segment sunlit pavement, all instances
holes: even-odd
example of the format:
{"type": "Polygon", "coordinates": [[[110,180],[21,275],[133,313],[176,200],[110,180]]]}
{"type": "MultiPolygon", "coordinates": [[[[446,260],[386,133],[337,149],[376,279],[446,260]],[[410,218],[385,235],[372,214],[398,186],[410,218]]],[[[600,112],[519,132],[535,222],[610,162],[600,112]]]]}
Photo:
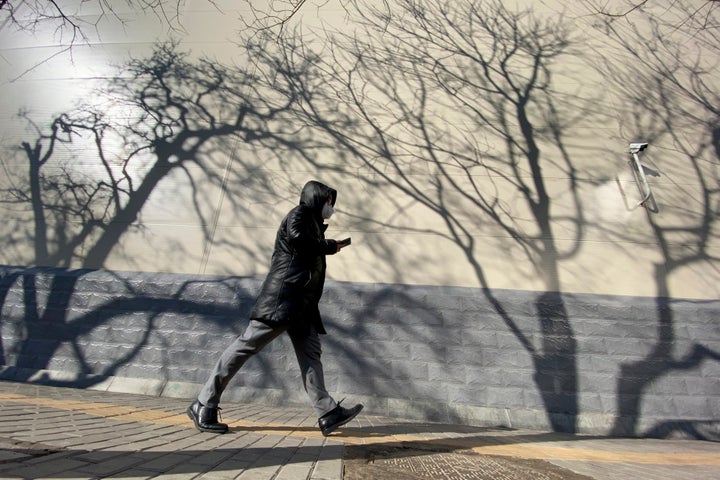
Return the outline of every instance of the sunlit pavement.
{"type": "Polygon", "coordinates": [[[106,478],[249,479],[266,480],[391,478],[396,479],[514,479],[720,479],[720,443],[686,440],[619,439],[414,422],[364,414],[328,438],[321,436],[310,408],[281,408],[250,404],[230,403],[223,405],[222,417],[232,427],[225,436],[197,432],[185,413],[189,400],[5,382],[0,383],[0,479],[38,478],[89,479],[106,478]]]}

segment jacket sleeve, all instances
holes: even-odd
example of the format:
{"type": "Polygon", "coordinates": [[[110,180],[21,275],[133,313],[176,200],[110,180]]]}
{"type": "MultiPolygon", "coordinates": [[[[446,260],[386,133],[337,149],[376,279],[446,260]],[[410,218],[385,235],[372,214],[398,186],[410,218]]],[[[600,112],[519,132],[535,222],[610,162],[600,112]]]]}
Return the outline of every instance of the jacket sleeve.
{"type": "Polygon", "coordinates": [[[292,211],[288,218],[287,227],[287,238],[291,246],[303,255],[331,255],[337,253],[337,242],[333,240],[324,239],[315,219],[313,218],[312,213],[309,209],[299,208],[292,211]]]}

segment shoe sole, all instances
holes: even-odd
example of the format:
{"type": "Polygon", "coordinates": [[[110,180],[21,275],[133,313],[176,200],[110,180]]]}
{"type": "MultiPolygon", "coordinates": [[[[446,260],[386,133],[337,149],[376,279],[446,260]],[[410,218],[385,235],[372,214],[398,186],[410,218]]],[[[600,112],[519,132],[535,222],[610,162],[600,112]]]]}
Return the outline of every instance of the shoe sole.
{"type": "Polygon", "coordinates": [[[226,433],[229,429],[209,429],[201,427],[196,417],[192,411],[191,407],[187,408],[186,412],[188,416],[193,422],[197,430],[204,432],[222,434],[226,433]]]}
{"type": "Polygon", "coordinates": [[[334,425],[333,426],[321,431],[323,436],[327,437],[336,430],[341,427],[345,425],[351,421],[363,410],[364,406],[361,406],[359,410],[354,414],[348,418],[341,422],[334,425]]]}

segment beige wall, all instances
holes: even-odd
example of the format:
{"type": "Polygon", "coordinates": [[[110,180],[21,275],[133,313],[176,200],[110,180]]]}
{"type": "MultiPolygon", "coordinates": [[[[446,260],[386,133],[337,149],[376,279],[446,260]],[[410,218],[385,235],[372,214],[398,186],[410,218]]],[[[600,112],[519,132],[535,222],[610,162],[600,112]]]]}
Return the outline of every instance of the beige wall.
{"type": "MultiPolygon", "coordinates": [[[[345,132],[358,149],[356,155],[322,130],[298,129],[297,138],[318,143],[302,150],[308,157],[230,138],[202,152],[201,163],[168,174],[152,192],[133,228],[124,233],[102,265],[107,269],[207,274],[261,275],[266,271],[277,224],[296,201],[303,183],[314,177],[339,189],[337,213],[330,223],[329,237],[353,236],[353,246],[329,260],[329,278],[343,281],[470,286],[531,290],[560,289],[568,292],[713,298],[720,294],[719,243],[717,226],[718,152],[713,150],[710,126],[719,119],[709,111],[720,93],[717,44],[703,44],[704,32],[691,39],[684,28],[661,27],[664,45],[653,59],[645,41],[632,42],[637,58],[617,40],[632,40],[631,26],[653,38],[644,13],[612,23],[619,36],[602,27],[603,17],[590,15],[592,2],[517,2],[520,8],[532,8],[535,18],[565,26],[570,42],[564,53],[548,63],[549,89],[535,89],[527,110],[539,150],[542,177],[533,178],[525,154],[516,148],[517,170],[509,161],[508,140],[524,143],[511,103],[478,87],[476,63],[436,47],[425,58],[441,58],[468,82],[452,96],[424,76],[427,95],[423,96],[418,75],[428,75],[430,65],[417,60],[414,73],[394,60],[373,63],[392,43],[391,32],[361,35],[371,69],[354,72],[355,94],[366,93],[363,104],[389,142],[394,166],[370,148],[379,138],[366,123],[345,132]],[[518,185],[523,181],[530,189],[530,199],[537,200],[536,179],[548,190],[552,242],[557,254],[538,255],[540,225],[518,185]],[[639,139],[652,143],[642,155],[653,191],[654,212],[636,205],[639,195],[628,164],[628,143],[639,139]],[[679,63],[691,59],[707,69],[693,78],[679,63]],[[430,150],[416,127],[419,112],[426,123],[430,150]],[[488,118],[480,121],[461,100],[470,101],[488,118]],[[510,112],[503,126],[493,104],[510,112]],[[671,52],[673,43],[683,48],[679,61],[671,52]],[[399,122],[401,103],[412,112],[399,122]],[[665,81],[652,83],[653,67],[665,81]],[[562,137],[553,137],[553,124],[562,137]]],[[[194,59],[206,55],[223,64],[245,66],[248,61],[237,44],[251,12],[244,3],[192,0],[182,9],[182,29],[171,31],[153,15],[119,12],[128,21],[122,27],[110,17],[102,19],[99,38],[89,28],[90,44],[76,43],[70,52],[58,53],[52,25],[29,34],[5,26],[0,32],[0,141],[2,145],[0,188],[27,186],[27,157],[16,146],[37,136],[16,113],[22,108],[46,131],[51,116],[74,107],[78,101],[101,101],[91,89],[116,74],[111,65],[150,54],[154,41],[175,37],[194,59]]],[[[361,29],[358,13],[333,2],[308,2],[292,22],[303,27],[306,46],[324,45],[326,58],[332,53],[325,36],[361,29]]],[[[25,202],[0,204],[0,216],[7,227],[1,238],[0,263],[35,264],[33,213],[25,202]]],[[[78,139],[57,149],[45,172],[68,170],[95,184],[106,175],[90,142],[78,139]]],[[[105,151],[117,175],[129,148],[109,137],[105,151]]],[[[78,247],[69,266],[78,268],[99,237],[98,230],[78,247]]],[[[139,183],[154,157],[148,154],[133,160],[130,176],[139,183]]],[[[518,84],[528,79],[529,63],[510,63],[511,78],[518,84]]],[[[330,68],[347,69],[351,57],[336,46],[330,68]]],[[[58,228],[69,237],[84,224],[76,217],[58,228]]],[[[105,103],[106,112],[119,122],[130,111],[105,103]]],[[[491,51],[491,37],[472,36],[486,55],[491,51]]],[[[341,92],[336,98],[349,98],[338,82],[328,81],[324,84],[341,92]]],[[[346,112],[358,120],[358,108],[345,104],[346,112]]],[[[288,124],[279,121],[274,128],[288,128],[284,138],[292,138],[288,124]]],[[[215,114],[227,113],[228,105],[215,105],[215,114]]],[[[382,54],[400,53],[398,44],[382,54]]],[[[392,15],[400,15],[399,1],[392,15]]]]}

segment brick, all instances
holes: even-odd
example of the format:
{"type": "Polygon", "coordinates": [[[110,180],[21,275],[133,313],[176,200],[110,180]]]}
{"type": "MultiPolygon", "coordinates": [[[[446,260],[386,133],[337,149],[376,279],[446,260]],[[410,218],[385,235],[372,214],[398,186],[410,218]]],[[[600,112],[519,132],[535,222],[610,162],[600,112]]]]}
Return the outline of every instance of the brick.
{"type": "Polygon", "coordinates": [[[649,341],[643,341],[639,339],[619,338],[605,338],[605,345],[607,349],[607,353],[612,356],[619,356],[628,359],[637,359],[644,358],[650,352],[654,345],[649,341]]]}
{"type": "MultiPolygon", "coordinates": [[[[718,411],[712,409],[712,403],[707,397],[702,396],[677,395],[672,398],[672,402],[668,402],[674,404],[674,409],[670,415],[674,415],[678,418],[716,419],[718,411]]],[[[665,411],[645,410],[648,415],[659,414],[664,417],[665,411]]],[[[663,396],[657,400],[661,403],[668,398],[663,396]]],[[[643,401],[649,401],[644,398],[643,401]]],[[[717,401],[714,405],[717,406],[717,401]]]]}
{"type": "Polygon", "coordinates": [[[675,378],[664,376],[657,379],[647,386],[645,392],[649,394],[671,397],[677,395],[688,395],[688,387],[685,378],[675,378]]]}
{"type": "Polygon", "coordinates": [[[421,344],[414,343],[409,345],[409,355],[405,358],[411,361],[426,362],[431,362],[444,361],[446,348],[443,346],[437,345],[433,345],[425,343],[421,344]]]}
{"type": "Polygon", "coordinates": [[[393,360],[391,363],[391,370],[392,378],[400,380],[428,380],[428,368],[427,363],[425,363],[397,360],[393,360]]]}
{"type": "Polygon", "coordinates": [[[617,376],[612,374],[597,373],[593,372],[581,371],[577,373],[577,380],[579,388],[583,391],[598,393],[611,393],[615,392],[617,385],[617,376]]]}
{"type": "Polygon", "coordinates": [[[448,366],[445,362],[438,363],[428,362],[428,380],[432,382],[436,382],[435,385],[442,384],[464,384],[466,381],[467,369],[463,366],[448,366]]]}
{"type": "Polygon", "coordinates": [[[485,394],[487,405],[492,406],[502,406],[512,408],[517,408],[524,407],[523,388],[514,388],[494,387],[490,386],[485,389],[485,394]]]}

